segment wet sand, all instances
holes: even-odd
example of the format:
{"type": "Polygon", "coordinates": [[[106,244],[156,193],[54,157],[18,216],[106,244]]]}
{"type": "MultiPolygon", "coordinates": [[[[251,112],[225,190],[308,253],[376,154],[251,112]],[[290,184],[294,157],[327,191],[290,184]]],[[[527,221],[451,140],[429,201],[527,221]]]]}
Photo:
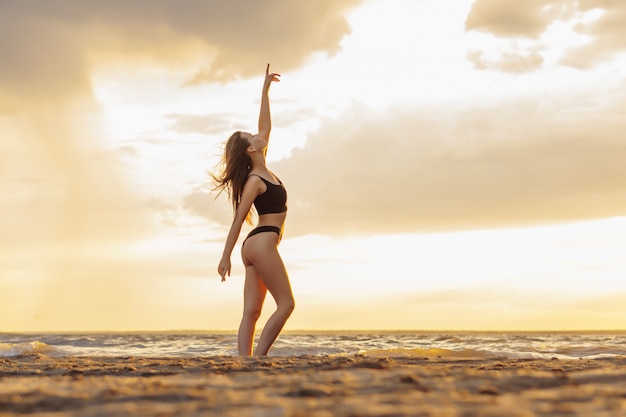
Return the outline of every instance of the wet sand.
{"type": "Polygon", "coordinates": [[[588,360],[533,360],[437,358],[331,357],[310,356],[298,357],[241,358],[235,357],[157,358],[129,357],[122,358],[80,357],[54,358],[32,355],[20,357],[0,359],[0,416],[144,416],[313,416],[317,417],[370,416],[438,416],[453,417],[486,416],[526,417],[537,416],[564,416],[607,417],[626,416],[626,357],[588,360]]]}

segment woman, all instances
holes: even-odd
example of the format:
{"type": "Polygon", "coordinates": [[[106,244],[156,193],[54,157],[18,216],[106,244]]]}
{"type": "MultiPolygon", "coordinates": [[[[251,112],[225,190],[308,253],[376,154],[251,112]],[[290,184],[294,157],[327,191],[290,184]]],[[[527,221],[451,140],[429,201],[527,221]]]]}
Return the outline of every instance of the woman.
{"type": "Polygon", "coordinates": [[[239,355],[251,356],[255,325],[260,315],[265,297],[268,290],[276,302],[277,308],[264,327],[255,350],[254,355],[266,355],[294,309],[294,300],[287,272],[277,249],[281,236],[287,210],[285,189],[281,181],[267,168],[265,159],[271,127],[271,122],[268,91],[272,82],[278,82],[280,74],[270,73],[268,63],[262,93],[257,135],[244,132],[235,132],[226,143],[220,173],[212,176],[216,185],[214,189],[220,192],[226,190],[234,208],[234,219],[227,237],[222,258],[219,263],[218,272],[224,282],[227,273],[230,277],[231,267],[230,257],[245,219],[250,223],[250,212],[253,204],[256,208],[258,219],[257,227],[252,230],[242,244],[242,258],[245,268],[244,301],[244,310],[238,333],[238,345],[239,355]]]}

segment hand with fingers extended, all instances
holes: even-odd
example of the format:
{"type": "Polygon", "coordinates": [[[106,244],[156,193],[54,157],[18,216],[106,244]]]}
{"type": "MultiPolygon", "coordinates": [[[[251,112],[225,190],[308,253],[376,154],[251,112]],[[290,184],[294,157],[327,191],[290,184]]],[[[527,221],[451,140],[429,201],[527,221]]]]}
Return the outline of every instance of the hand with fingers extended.
{"type": "Polygon", "coordinates": [[[222,258],[218,266],[218,274],[222,277],[221,281],[224,282],[226,279],[226,275],[230,276],[231,270],[231,264],[230,259],[224,258],[222,258]]]}
{"type": "Polygon", "coordinates": [[[280,74],[276,73],[271,73],[269,72],[270,64],[268,63],[266,68],[266,72],[265,79],[263,87],[263,92],[268,91],[272,82],[278,82],[280,81],[279,76],[280,78],[280,74]]]}

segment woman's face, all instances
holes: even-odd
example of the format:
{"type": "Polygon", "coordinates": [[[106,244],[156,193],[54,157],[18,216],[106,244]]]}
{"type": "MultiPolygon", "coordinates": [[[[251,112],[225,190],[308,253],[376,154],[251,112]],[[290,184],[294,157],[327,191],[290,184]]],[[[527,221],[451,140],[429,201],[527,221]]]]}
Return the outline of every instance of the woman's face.
{"type": "Polygon", "coordinates": [[[253,135],[249,133],[245,132],[242,132],[241,135],[242,138],[248,141],[249,145],[255,149],[255,150],[260,151],[264,150],[267,146],[268,145],[267,141],[258,135],[253,135]]]}

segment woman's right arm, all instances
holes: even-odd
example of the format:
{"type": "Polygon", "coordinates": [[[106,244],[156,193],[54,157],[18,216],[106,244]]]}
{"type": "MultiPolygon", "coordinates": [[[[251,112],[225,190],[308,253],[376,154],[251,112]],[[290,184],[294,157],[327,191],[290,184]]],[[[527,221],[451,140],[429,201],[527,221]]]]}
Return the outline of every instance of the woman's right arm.
{"type": "Polygon", "coordinates": [[[248,214],[255,199],[262,190],[263,184],[259,177],[252,176],[248,178],[243,190],[240,203],[235,213],[226,241],[222,257],[218,266],[218,274],[222,277],[222,282],[226,280],[226,275],[230,276],[231,270],[231,263],[230,258],[235,245],[241,231],[242,226],[248,214]]]}
{"type": "Polygon", "coordinates": [[[280,73],[269,73],[269,62],[266,67],[265,80],[262,89],[260,110],[258,124],[258,135],[262,137],[264,140],[269,141],[269,137],[272,125],[271,120],[269,97],[269,89],[272,82],[279,82],[280,73]]]}

